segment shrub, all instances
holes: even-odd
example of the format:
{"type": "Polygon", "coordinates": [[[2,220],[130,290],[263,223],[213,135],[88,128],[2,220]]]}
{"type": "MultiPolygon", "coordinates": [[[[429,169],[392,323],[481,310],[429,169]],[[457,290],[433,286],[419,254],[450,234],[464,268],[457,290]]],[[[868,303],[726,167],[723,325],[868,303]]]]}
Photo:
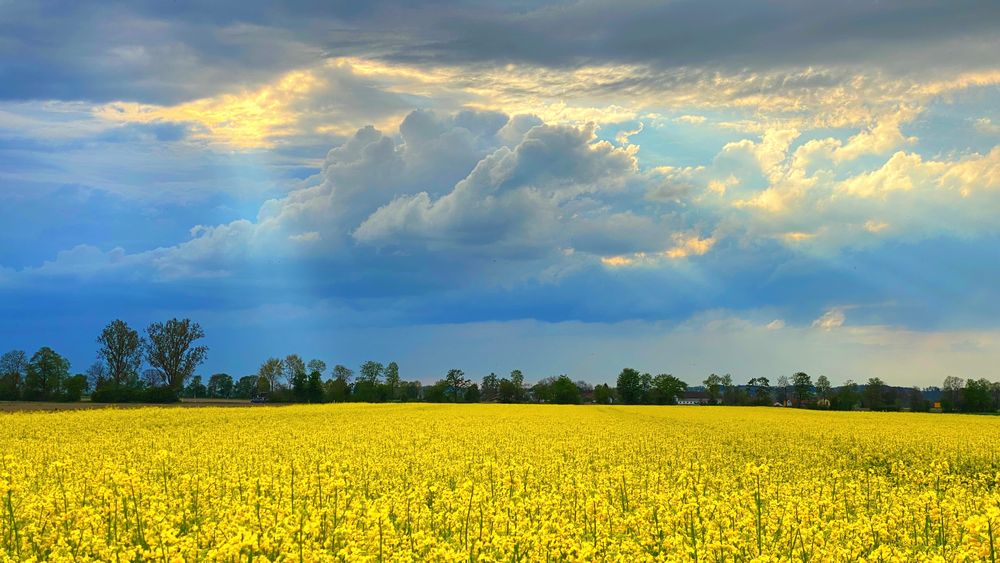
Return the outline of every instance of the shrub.
{"type": "Polygon", "coordinates": [[[91,395],[91,402],[102,403],[143,403],[166,404],[179,402],[179,395],[174,388],[167,386],[159,386],[143,388],[127,386],[120,386],[108,385],[95,390],[91,395]]]}

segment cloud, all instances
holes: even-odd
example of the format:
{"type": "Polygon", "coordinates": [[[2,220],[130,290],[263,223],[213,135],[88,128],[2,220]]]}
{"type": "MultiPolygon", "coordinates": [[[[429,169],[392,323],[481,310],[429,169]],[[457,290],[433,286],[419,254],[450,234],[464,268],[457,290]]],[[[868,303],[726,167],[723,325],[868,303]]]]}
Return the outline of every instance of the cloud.
{"type": "Polygon", "coordinates": [[[716,243],[716,239],[712,237],[701,238],[697,233],[684,233],[678,232],[671,235],[672,245],[664,250],[656,252],[635,252],[629,255],[605,256],[601,258],[601,263],[610,267],[639,266],[657,266],[663,259],[675,260],[695,256],[702,256],[709,252],[716,243]]]}
{"type": "Polygon", "coordinates": [[[874,5],[853,1],[835,8],[819,2],[752,7],[729,0],[720,0],[693,4],[644,4],[623,9],[619,2],[599,2],[530,8],[515,14],[492,11],[464,12],[450,16],[449,34],[429,40],[419,48],[393,55],[396,59],[423,60],[429,59],[527,61],[551,65],[568,65],[594,58],[624,62],[647,62],[660,67],[705,65],[711,63],[735,66],[789,65],[797,63],[880,64],[890,68],[912,68],[917,60],[928,66],[945,66],[949,61],[960,60],[989,64],[988,46],[996,40],[996,29],[985,21],[996,17],[996,8],[987,2],[974,2],[967,10],[957,11],[937,6],[894,1],[874,5]],[[955,40],[979,37],[980,45],[955,40]],[[931,37],[927,32],[931,27],[940,33],[931,37]]]}
{"type": "Polygon", "coordinates": [[[917,152],[890,148],[913,143],[913,139],[900,134],[898,124],[913,117],[909,110],[894,111],[878,123],[892,125],[883,130],[879,124],[851,136],[846,142],[834,137],[820,137],[798,142],[800,131],[786,129],[768,130],[757,139],[745,139],[726,144],[711,164],[685,175],[685,193],[715,215],[720,231],[732,235],[740,233],[747,239],[776,238],[807,252],[836,253],[853,246],[876,244],[890,237],[897,240],[939,236],[976,236],[996,232],[983,210],[995,208],[1000,202],[1000,145],[984,153],[969,151],[938,159],[928,159],[917,152]]]}
{"type": "Polygon", "coordinates": [[[900,130],[900,125],[914,119],[919,112],[912,108],[904,107],[893,113],[882,117],[872,127],[853,136],[844,145],[836,147],[831,156],[836,161],[848,161],[869,154],[882,154],[906,144],[916,143],[916,137],[905,137],[900,130]]]}
{"type": "Polygon", "coordinates": [[[901,75],[941,68],[992,66],[997,42],[997,5],[986,0],[970,1],[961,9],[895,0],[876,4],[854,1],[833,6],[819,1],[751,7],[734,0],[715,0],[699,3],[621,3],[606,0],[582,3],[531,2],[500,6],[477,4],[474,10],[443,2],[418,6],[395,2],[371,2],[361,6],[302,1],[290,7],[226,1],[192,7],[143,2],[112,6],[101,2],[53,8],[44,3],[8,2],[0,5],[6,78],[0,96],[6,99],[81,99],[99,102],[128,101],[169,105],[205,98],[243,86],[256,87],[275,75],[305,66],[331,53],[429,67],[443,64],[481,69],[516,64],[553,68],[576,68],[583,64],[644,67],[666,70],[714,66],[714,70],[868,66],[901,75]]]}
{"type": "Polygon", "coordinates": [[[1000,124],[994,123],[989,117],[983,117],[976,120],[975,125],[976,130],[982,133],[989,134],[1000,134],[1000,124]]]}
{"type": "Polygon", "coordinates": [[[316,231],[310,231],[303,233],[289,236],[289,240],[299,243],[310,243],[318,241],[321,239],[320,233],[316,231]]]}
{"type": "Polygon", "coordinates": [[[623,130],[616,134],[615,139],[620,145],[624,145],[628,144],[631,137],[636,135],[640,133],[644,130],[644,123],[640,121],[636,128],[627,130],[623,130]]]}
{"type": "MultiPolygon", "coordinates": [[[[318,174],[281,196],[263,202],[254,218],[195,228],[189,241],[131,254],[149,265],[149,275],[171,278],[228,275],[265,255],[338,262],[385,262],[395,256],[473,261],[541,261],[533,266],[511,267],[511,276],[544,276],[591,261],[606,266],[666,266],[681,259],[703,257],[722,243],[761,246],[773,239],[801,253],[828,253],[884,240],[933,236],[944,233],[974,235],[994,232],[988,212],[1000,191],[1000,147],[986,154],[968,154],[953,160],[926,160],[916,153],[898,151],[878,167],[845,176],[842,170],[857,158],[835,158],[836,151],[877,136],[878,125],[842,140],[831,137],[797,141],[803,133],[796,129],[770,129],[757,138],[726,143],[713,161],[705,166],[640,168],[637,145],[617,146],[599,137],[596,126],[549,125],[536,117],[468,110],[447,114],[418,109],[401,120],[394,136],[367,125],[328,152],[318,174]],[[928,221],[942,212],[964,217],[953,222],[928,221]]],[[[882,123],[900,124],[912,114],[896,109],[882,123]]]]}
{"type": "Polygon", "coordinates": [[[114,9],[107,4],[61,6],[57,9],[44,3],[7,2],[0,5],[0,19],[5,40],[0,49],[4,62],[6,79],[0,90],[0,98],[17,100],[38,99],[80,100],[103,102],[121,100],[155,103],[175,103],[211,95],[232,86],[265,80],[270,75],[305,63],[322,52],[319,46],[306,44],[296,39],[293,34],[265,26],[198,18],[186,19],[178,12],[149,10],[140,3],[114,9]]]}
{"type": "Polygon", "coordinates": [[[813,321],[812,327],[826,330],[830,330],[842,327],[844,325],[846,318],[843,307],[835,307],[826,311],[820,317],[813,321]]]}
{"type": "Polygon", "coordinates": [[[698,115],[683,115],[673,118],[673,121],[680,123],[691,124],[700,124],[704,123],[708,119],[704,116],[698,115]]]}
{"type": "Polygon", "coordinates": [[[538,126],[529,130],[514,149],[502,147],[479,162],[468,176],[456,184],[452,191],[434,200],[427,192],[397,198],[379,209],[358,226],[353,235],[358,242],[378,246],[428,246],[439,250],[467,246],[516,247],[535,247],[544,243],[550,246],[560,235],[560,224],[578,198],[621,189],[624,176],[634,172],[636,165],[631,151],[595,139],[593,127],[580,129],[563,126],[538,126]]]}
{"type": "MultiPolygon", "coordinates": [[[[921,284],[900,284],[883,266],[887,257],[924,255],[943,239],[959,245],[957,236],[988,240],[994,228],[989,216],[998,192],[997,151],[928,159],[909,151],[837,162],[829,155],[859,131],[840,131],[832,138],[784,128],[724,145],[717,157],[697,166],[643,167],[644,146],[612,144],[595,124],[578,127],[492,111],[437,112],[420,110],[410,113],[388,132],[362,127],[328,152],[315,174],[243,213],[245,220],[199,218],[186,240],[144,246],[90,242],[38,266],[16,269],[6,283],[24,287],[47,279],[130,280],[139,287],[216,288],[232,300],[253,279],[260,291],[338,296],[365,310],[393,309],[421,322],[521,318],[609,320],[675,318],[708,307],[795,306],[772,312],[790,324],[811,324],[816,309],[829,303],[887,300],[904,290],[918,303],[921,284]],[[746,205],[770,192],[782,206],[746,205]],[[822,299],[802,292],[805,287],[826,287],[822,299]]],[[[990,259],[984,247],[965,254],[952,245],[930,264],[961,256],[980,262],[990,259]]],[[[936,305],[930,313],[895,312],[901,323],[941,323],[936,305]]],[[[955,305],[950,310],[978,319],[986,313],[955,305]]],[[[865,319],[852,313],[852,326],[865,319]]]]}
{"type": "Polygon", "coordinates": [[[410,94],[415,90],[426,89],[426,85],[418,79],[406,75],[389,76],[373,79],[355,68],[355,64],[363,68],[363,62],[345,59],[330,59],[323,63],[285,72],[258,86],[169,105],[116,101],[94,107],[94,114],[101,119],[114,123],[158,125],[171,122],[189,124],[194,138],[232,149],[274,148],[278,145],[318,136],[349,135],[358,128],[370,124],[394,127],[415,105],[429,109],[440,106],[453,109],[469,97],[449,91],[444,85],[437,85],[420,95],[410,94]]]}
{"type": "MultiPolygon", "coordinates": [[[[400,122],[398,137],[389,137],[373,127],[364,127],[328,153],[319,174],[283,196],[263,202],[254,218],[191,228],[189,241],[126,255],[120,248],[106,253],[89,246],[96,272],[113,270],[114,263],[128,264],[133,276],[171,280],[235,275],[259,259],[290,259],[345,263],[383,260],[397,251],[412,255],[456,258],[454,252],[466,253],[465,260],[478,260],[477,256],[523,260],[554,253],[571,263],[586,259],[586,253],[612,248],[627,251],[665,246],[672,254],[704,253],[711,242],[671,239],[674,228],[655,217],[613,210],[617,198],[629,197],[630,185],[642,182],[632,146],[618,147],[597,138],[594,127],[549,126],[530,116],[509,117],[495,112],[462,111],[452,115],[414,110],[400,122]]],[[[31,270],[32,274],[83,272],[71,255],[60,255],[50,264],[31,270]]]]}

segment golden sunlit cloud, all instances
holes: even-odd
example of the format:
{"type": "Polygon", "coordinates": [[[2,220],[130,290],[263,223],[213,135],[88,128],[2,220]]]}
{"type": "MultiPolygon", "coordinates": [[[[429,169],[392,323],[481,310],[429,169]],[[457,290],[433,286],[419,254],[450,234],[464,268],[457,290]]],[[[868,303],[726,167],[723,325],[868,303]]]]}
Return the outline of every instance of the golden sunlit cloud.
{"type": "Polygon", "coordinates": [[[283,75],[276,82],[251,91],[201,99],[174,106],[160,106],[147,104],[116,102],[99,107],[95,110],[96,115],[107,120],[134,123],[178,122],[195,124],[194,137],[241,149],[273,147],[275,137],[293,134],[297,116],[290,108],[292,103],[306,98],[319,83],[319,79],[311,71],[295,71],[283,75]]]}
{"type": "MultiPolygon", "coordinates": [[[[501,111],[508,114],[534,114],[546,122],[579,125],[620,123],[648,116],[654,109],[755,108],[755,119],[719,124],[755,132],[795,131],[809,127],[837,127],[876,124],[843,146],[838,157],[845,160],[873,150],[886,150],[908,140],[898,132],[898,124],[912,118],[915,109],[899,110],[902,101],[917,109],[925,101],[945,93],[970,87],[1000,84],[999,72],[967,73],[932,82],[885,78],[877,75],[852,75],[811,68],[792,72],[727,74],[687,69],[660,71],[640,65],[592,65],[571,69],[548,68],[524,64],[481,66],[400,64],[356,57],[339,57],[277,76],[273,82],[251,89],[204,98],[172,106],[119,102],[99,106],[93,111],[98,117],[115,122],[135,123],[180,122],[194,124],[193,137],[237,149],[270,148],[286,137],[304,134],[348,134],[368,123],[389,130],[405,112],[401,107],[374,109],[367,115],[354,109],[304,111],[300,108],[316,96],[358,96],[357,92],[340,92],[332,75],[351,77],[366,88],[405,100],[434,100],[433,105],[451,111],[461,108],[501,111]]],[[[699,124],[707,121],[703,115],[687,113],[672,119],[676,123],[699,124]]],[[[426,105],[411,101],[410,108],[426,105]]],[[[787,139],[775,137],[778,145],[787,139]]]]}
{"type": "MultiPolygon", "coordinates": [[[[636,259],[625,256],[612,256],[608,257],[602,257],[601,261],[605,266],[616,267],[629,266],[635,263],[636,259]]],[[[642,258],[645,254],[639,253],[635,256],[642,254],[642,258]]]]}
{"type": "Polygon", "coordinates": [[[692,256],[698,256],[706,254],[714,245],[716,241],[714,237],[705,238],[703,239],[696,236],[685,236],[681,234],[674,235],[675,246],[664,252],[663,255],[669,258],[674,259],[692,256]]]}
{"type": "Polygon", "coordinates": [[[843,307],[833,307],[825,312],[812,323],[812,327],[826,330],[830,330],[838,328],[844,325],[846,318],[843,307]]]}
{"type": "Polygon", "coordinates": [[[664,258],[673,260],[693,256],[700,256],[709,252],[716,242],[715,237],[701,238],[697,235],[687,235],[683,233],[673,234],[674,246],[661,252],[654,253],[638,252],[627,255],[620,255],[604,257],[600,259],[603,265],[614,268],[647,265],[654,265],[664,258]]]}
{"type": "Polygon", "coordinates": [[[781,238],[787,242],[795,243],[805,241],[813,238],[817,235],[815,233],[801,232],[786,232],[781,235],[781,238]]]}

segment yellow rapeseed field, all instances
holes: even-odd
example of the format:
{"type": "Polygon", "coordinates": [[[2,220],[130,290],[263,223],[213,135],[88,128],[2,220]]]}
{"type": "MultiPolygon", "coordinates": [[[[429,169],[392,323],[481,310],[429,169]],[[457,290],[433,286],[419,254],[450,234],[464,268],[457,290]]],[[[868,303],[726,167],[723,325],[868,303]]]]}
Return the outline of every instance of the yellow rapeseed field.
{"type": "Polygon", "coordinates": [[[778,561],[992,561],[1000,545],[1000,418],[947,415],[815,412],[773,408],[492,405],[349,405],[291,407],[109,410],[0,414],[0,560],[209,561],[538,561],[551,560],[778,561]]]}

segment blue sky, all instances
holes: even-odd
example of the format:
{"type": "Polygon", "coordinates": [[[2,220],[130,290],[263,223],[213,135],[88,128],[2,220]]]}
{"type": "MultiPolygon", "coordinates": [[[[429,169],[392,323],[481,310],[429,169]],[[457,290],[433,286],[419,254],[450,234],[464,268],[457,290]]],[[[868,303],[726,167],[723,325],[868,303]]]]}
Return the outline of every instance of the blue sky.
{"type": "Polygon", "coordinates": [[[204,325],[211,354],[201,372],[252,373],[266,357],[291,353],[354,366],[367,359],[399,362],[404,378],[431,381],[457,366],[475,378],[521,368],[531,380],[562,373],[594,382],[611,381],[624,365],[698,382],[711,372],[732,373],[737,381],[803,370],[839,382],[877,376],[893,384],[937,385],[947,375],[994,378],[1000,351],[1000,236],[996,220],[1000,207],[1000,5],[984,1],[742,3],[731,0],[660,2],[375,2],[362,4],[231,2],[98,2],[76,5],[6,0],[0,8],[0,349],[55,347],[80,371],[94,361],[98,331],[115,317],[141,328],[151,321],[188,316],[204,325]]]}

